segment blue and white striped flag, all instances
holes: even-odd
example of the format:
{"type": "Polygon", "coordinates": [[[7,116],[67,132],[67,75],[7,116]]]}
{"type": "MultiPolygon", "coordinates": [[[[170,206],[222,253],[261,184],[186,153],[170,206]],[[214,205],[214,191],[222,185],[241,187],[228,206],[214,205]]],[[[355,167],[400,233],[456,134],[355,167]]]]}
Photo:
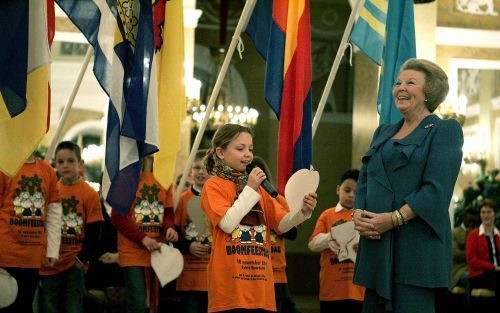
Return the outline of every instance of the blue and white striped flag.
{"type": "Polygon", "coordinates": [[[380,124],[390,123],[394,123],[401,119],[402,116],[396,107],[392,95],[392,90],[401,66],[406,60],[416,57],[416,53],[415,30],[413,0],[366,0],[366,1],[351,35],[350,41],[355,44],[370,58],[376,63],[382,67],[379,85],[377,104],[377,108],[380,118],[380,124]]]}
{"type": "Polygon", "coordinates": [[[108,203],[115,209],[124,214],[128,212],[135,197],[141,168],[139,158],[158,151],[158,114],[156,76],[154,57],[154,42],[152,8],[152,2],[147,0],[55,0],[85,36],[94,49],[94,73],[98,81],[110,98],[108,117],[106,141],[105,169],[103,177],[103,195],[108,203]]]}

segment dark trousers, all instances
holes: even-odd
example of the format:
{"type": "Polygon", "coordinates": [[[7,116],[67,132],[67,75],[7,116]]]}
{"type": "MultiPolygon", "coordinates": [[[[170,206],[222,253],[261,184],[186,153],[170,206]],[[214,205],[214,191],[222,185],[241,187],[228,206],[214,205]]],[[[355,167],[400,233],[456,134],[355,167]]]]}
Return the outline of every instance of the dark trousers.
{"type": "Polygon", "coordinates": [[[8,307],[0,309],[0,313],[21,313],[19,312],[28,313],[33,312],[33,300],[36,288],[39,280],[38,269],[15,268],[11,267],[7,267],[3,269],[5,269],[10,275],[16,279],[18,287],[18,294],[16,299],[14,303],[8,307]]]}
{"type": "Polygon", "coordinates": [[[206,313],[208,309],[208,293],[201,291],[179,291],[181,311],[184,313],[206,313]]]}
{"type": "Polygon", "coordinates": [[[291,296],[288,286],[288,284],[284,283],[275,283],[274,285],[275,291],[276,305],[277,309],[277,313],[299,313],[295,307],[295,304],[292,299],[291,296]]]}
{"type": "Polygon", "coordinates": [[[349,300],[326,301],[320,301],[320,313],[337,313],[337,312],[341,313],[345,312],[352,313],[361,313],[363,302],[361,301],[352,300],[348,299],[349,300]]]}
{"type": "Polygon", "coordinates": [[[124,280],[126,291],[126,307],[127,313],[144,313],[146,309],[146,284],[145,280],[144,267],[133,266],[131,267],[126,267],[122,268],[124,276],[124,280]]]}
{"type": "Polygon", "coordinates": [[[84,271],[81,269],[74,266],[65,271],[54,275],[40,276],[41,286],[42,313],[56,313],[60,312],[73,313],[82,313],[84,290],[84,271]]]}
{"type": "Polygon", "coordinates": [[[470,277],[469,279],[471,290],[473,289],[482,288],[491,290],[495,291],[496,295],[495,299],[474,299],[471,296],[471,307],[478,306],[478,302],[482,306],[483,301],[487,305],[495,303],[494,305],[496,306],[500,305],[500,272],[490,271],[486,271],[480,275],[474,277],[470,277]]]}
{"type": "Polygon", "coordinates": [[[471,289],[482,288],[489,289],[495,291],[496,291],[497,295],[499,294],[500,288],[500,272],[490,271],[486,271],[480,275],[473,277],[469,278],[470,284],[471,289]]]}

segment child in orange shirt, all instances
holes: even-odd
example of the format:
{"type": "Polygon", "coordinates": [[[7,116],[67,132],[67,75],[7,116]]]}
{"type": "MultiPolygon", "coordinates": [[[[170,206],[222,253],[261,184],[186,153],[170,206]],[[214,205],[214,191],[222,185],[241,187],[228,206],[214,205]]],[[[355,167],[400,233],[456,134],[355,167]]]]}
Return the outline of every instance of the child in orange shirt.
{"type": "Polygon", "coordinates": [[[142,159],[142,171],[134,203],[128,214],[124,216],[114,210],[112,212],[111,223],[118,231],[118,238],[119,264],[123,269],[125,287],[127,291],[127,313],[143,313],[148,306],[153,311],[158,305],[159,283],[151,267],[151,252],[160,249],[160,243],[167,241],[174,242],[178,240],[178,235],[174,228],[172,188],[165,190],[155,178],[152,172],[153,166],[153,157],[149,156],[142,159]]]}
{"type": "Polygon", "coordinates": [[[63,209],[61,233],[62,234],[59,261],[52,267],[40,267],[41,283],[42,312],[59,312],[59,308],[63,307],[65,312],[81,312],[84,293],[84,272],[83,267],[90,259],[95,248],[103,218],[101,211],[101,205],[98,193],[78,175],[83,165],[80,149],[76,144],[70,141],[63,141],[58,144],[55,153],[55,166],[60,178],[57,186],[63,209]]]}
{"type": "Polygon", "coordinates": [[[36,158],[32,154],[23,165],[16,175],[10,178],[0,172],[0,266],[10,273],[16,280],[18,285],[18,294],[14,303],[8,307],[1,310],[3,312],[32,312],[33,297],[39,280],[38,272],[41,265],[53,266],[58,258],[61,239],[61,221],[62,210],[56,186],[57,182],[57,176],[50,165],[36,158]],[[47,246],[45,255],[43,245],[47,246]]]}
{"type": "Polygon", "coordinates": [[[208,301],[207,286],[207,268],[210,257],[210,246],[212,238],[206,215],[202,210],[199,200],[203,186],[206,181],[209,177],[202,160],[206,153],[204,149],[197,153],[192,166],[191,175],[193,179],[193,185],[182,193],[175,211],[175,225],[181,229],[181,236],[186,242],[186,251],[183,251],[184,255],[184,268],[182,273],[177,279],[176,284],[176,288],[181,298],[181,306],[182,312],[189,313],[202,313],[207,312],[208,301]],[[193,210],[197,210],[197,217],[193,220],[189,213],[193,210]],[[197,225],[196,222],[200,223],[204,219],[203,225],[197,225]]]}
{"type": "Polygon", "coordinates": [[[343,174],[340,183],[337,187],[337,193],[339,197],[339,202],[336,207],[330,208],[324,211],[320,216],[317,221],[316,227],[309,240],[309,247],[312,251],[321,252],[320,289],[320,313],[337,312],[361,312],[364,295],[364,288],[353,284],[354,261],[352,256],[343,260],[339,260],[339,255],[345,254],[350,245],[355,253],[359,240],[359,235],[355,232],[352,240],[347,245],[347,247],[340,247],[335,238],[332,237],[331,229],[346,222],[352,221],[351,215],[354,202],[354,196],[359,173],[355,168],[354,170],[349,170],[343,174]]]}
{"type": "Polygon", "coordinates": [[[316,193],[310,193],[304,197],[302,210],[287,214],[286,210],[260,187],[266,176],[262,169],[256,167],[247,174],[246,167],[253,160],[253,134],[249,128],[233,124],[225,124],[217,130],[212,140],[212,147],[205,159],[206,170],[214,176],[205,183],[201,197],[202,207],[208,217],[212,230],[212,251],[208,269],[208,312],[269,312],[276,311],[273,274],[270,259],[270,229],[274,229],[281,233],[285,232],[309,218],[316,205],[316,193]]]}

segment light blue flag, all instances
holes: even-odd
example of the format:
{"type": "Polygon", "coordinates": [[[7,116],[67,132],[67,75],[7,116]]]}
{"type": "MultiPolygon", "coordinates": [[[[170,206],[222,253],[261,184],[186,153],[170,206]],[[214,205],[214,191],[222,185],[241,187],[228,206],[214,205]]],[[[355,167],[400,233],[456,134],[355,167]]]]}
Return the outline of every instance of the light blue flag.
{"type": "Polygon", "coordinates": [[[350,37],[350,41],[360,48],[372,61],[379,65],[382,65],[382,57],[386,26],[386,21],[388,5],[387,0],[366,0],[364,5],[361,9],[358,19],[350,37]]]}
{"type": "Polygon", "coordinates": [[[397,78],[398,73],[402,64],[408,59],[416,57],[416,52],[414,19],[413,0],[366,0],[363,8],[361,9],[359,18],[351,34],[350,41],[360,48],[371,60],[382,67],[379,85],[377,104],[377,110],[380,116],[380,123],[383,124],[397,122],[402,117],[395,106],[392,94],[392,88],[397,78]]]}
{"type": "Polygon", "coordinates": [[[380,124],[394,123],[400,120],[402,116],[396,107],[392,95],[392,89],[397,79],[398,72],[405,61],[416,56],[415,30],[414,15],[414,5],[413,0],[389,0],[386,28],[386,39],[383,54],[383,60],[379,85],[377,104],[377,109],[380,116],[380,124]]]}

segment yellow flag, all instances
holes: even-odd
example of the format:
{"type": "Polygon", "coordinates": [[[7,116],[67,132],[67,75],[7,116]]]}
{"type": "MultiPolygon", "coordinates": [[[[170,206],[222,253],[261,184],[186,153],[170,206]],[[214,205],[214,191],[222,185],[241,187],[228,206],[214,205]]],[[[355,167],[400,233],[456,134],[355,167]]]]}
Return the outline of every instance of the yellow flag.
{"type": "Polygon", "coordinates": [[[15,175],[24,162],[34,151],[46,133],[47,128],[48,106],[49,97],[48,95],[49,67],[50,55],[47,37],[46,10],[45,1],[29,1],[28,68],[28,74],[26,88],[26,93],[27,105],[25,110],[20,114],[13,118],[2,123],[0,127],[0,170],[7,175],[11,176],[15,175]]]}
{"type": "MultiPolygon", "coordinates": [[[[164,24],[162,32],[163,42],[160,49],[155,56],[157,67],[158,84],[159,144],[159,152],[155,154],[154,171],[154,175],[163,187],[167,188],[172,185],[176,161],[176,157],[180,147],[180,126],[186,115],[186,106],[184,76],[184,40],[183,7],[182,0],[172,0],[165,3],[165,7],[164,24]]],[[[155,12],[155,23],[156,25],[157,12],[155,12]]]]}

